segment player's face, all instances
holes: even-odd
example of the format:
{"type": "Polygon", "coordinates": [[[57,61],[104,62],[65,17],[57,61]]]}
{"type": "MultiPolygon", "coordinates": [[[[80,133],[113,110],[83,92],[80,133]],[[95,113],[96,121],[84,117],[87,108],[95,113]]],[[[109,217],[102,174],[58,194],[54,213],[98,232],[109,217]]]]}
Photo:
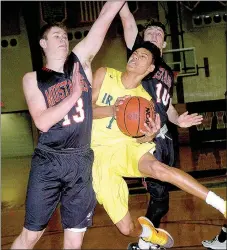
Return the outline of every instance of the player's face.
{"type": "Polygon", "coordinates": [[[47,38],[41,40],[44,40],[44,47],[42,46],[47,56],[52,57],[58,59],[66,58],[68,54],[69,46],[68,37],[66,31],[59,27],[52,27],[47,34],[47,38]]]}
{"type": "Polygon", "coordinates": [[[154,44],[161,50],[163,49],[164,45],[164,33],[162,29],[162,28],[155,26],[149,26],[144,32],[144,41],[148,41],[154,44]]]}
{"type": "Polygon", "coordinates": [[[127,71],[139,73],[137,74],[142,75],[147,71],[151,72],[154,67],[153,62],[152,64],[153,57],[151,52],[144,48],[140,48],[136,50],[135,50],[129,59],[127,65],[127,71]]]}

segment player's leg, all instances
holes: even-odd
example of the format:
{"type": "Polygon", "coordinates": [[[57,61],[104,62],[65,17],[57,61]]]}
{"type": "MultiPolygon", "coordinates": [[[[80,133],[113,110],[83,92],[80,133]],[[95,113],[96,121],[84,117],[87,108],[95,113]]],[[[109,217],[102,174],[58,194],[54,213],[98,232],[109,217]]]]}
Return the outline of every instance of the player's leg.
{"type": "Polygon", "coordinates": [[[40,231],[33,231],[29,230],[24,227],[23,227],[22,231],[19,236],[15,239],[11,247],[11,249],[33,249],[35,245],[38,241],[42,235],[45,230],[46,229],[44,229],[40,231]]]}
{"type": "Polygon", "coordinates": [[[94,147],[95,155],[95,160],[93,166],[93,185],[98,202],[104,206],[104,208],[113,222],[124,235],[131,235],[139,237],[144,237],[150,242],[154,239],[156,243],[162,241],[161,243],[165,244],[173,245],[173,241],[169,234],[164,232],[157,232],[151,222],[143,217],[139,219],[140,225],[133,222],[128,213],[128,188],[126,183],[122,176],[127,177],[143,177],[138,169],[138,161],[144,153],[150,150],[154,151],[154,144],[141,144],[132,142],[123,144],[122,143],[119,151],[119,145],[110,145],[107,147],[102,146],[94,147]],[[140,224],[142,228],[141,230],[140,224]],[[164,237],[164,243],[163,242],[164,237]]]}
{"type": "Polygon", "coordinates": [[[144,240],[153,244],[156,244],[167,247],[173,247],[173,240],[170,234],[164,230],[159,229],[155,229],[152,223],[148,218],[144,217],[139,217],[137,221],[133,221],[130,214],[128,210],[128,189],[127,185],[125,181],[122,177],[118,176],[114,176],[114,183],[110,183],[113,179],[113,175],[109,183],[111,187],[111,190],[108,190],[109,195],[112,189],[114,192],[112,190],[112,202],[107,198],[102,200],[103,205],[108,214],[121,233],[127,236],[143,238],[144,240]],[[114,204],[114,209],[112,204],[110,203],[114,204]]]}
{"type": "Polygon", "coordinates": [[[84,152],[80,152],[80,156],[76,152],[70,155],[62,156],[61,160],[65,170],[65,174],[63,180],[63,191],[61,199],[61,209],[60,207],[63,229],[64,227],[64,249],[81,249],[82,244],[84,235],[88,227],[92,226],[92,219],[96,202],[95,194],[92,185],[92,180],[91,176],[92,172],[93,154],[93,150],[88,149],[84,152]]]}
{"type": "Polygon", "coordinates": [[[121,233],[127,236],[135,237],[139,237],[140,236],[142,232],[142,228],[141,224],[137,221],[133,221],[129,212],[129,210],[126,214],[120,221],[115,224],[121,233]]]}
{"type": "Polygon", "coordinates": [[[206,240],[202,241],[202,245],[207,248],[212,249],[226,249],[227,243],[227,224],[224,224],[219,234],[214,237],[214,239],[210,240],[206,240]]]}
{"type": "Polygon", "coordinates": [[[86,229],[84,229],[85,231],[81,231],[81,232],[76,229],[65,229],[64,232],[64,249],[81,249],[85,232],[86,232],[86,229]]]}
{"type": "MultiPolygon", "coordinates": [[[[155,229],[152,223],[148,218],[142,217],[138,218],[138,222],[132,220],[129,213],[115,223],[122,232],[126,233],[131,236],[138,235],[136,236],[144,239],[144,240],[149,242],[153,244],[157,244],[168,247],[172,247],[173,243],[172,237],[165,231],[160,229],[160,230],[155,229]],[[141,234],[137,234],[139,233],[140,224],[142,226],[142,230],[141,234]]],[[[141,144],[130,142],[130,144],[125,145],[125,155],[120,158],[118,156],[114,158],[114,162],[118,161],[119,167],[115,169],[115,173],[121,176],[130,177],[142,177],[141,173],[138,170],[138,162],[142,155],[149,150],[154,151],[154,144],[141,144]],[[121,159],[120,163],[118,159],[121,159]]],[[[128,188],[123,178],[121,179],[125,186],[120,185],[120,190],[116,193],[122,192],[123,189],[125,194],[121,194],[120,198],[121,197],[128,195],[128,188]]],[[[122,146],[120,152],[123,152],[124,148],[122,146]]],[[[120,208],[121,204],[118,205],[120,208]]],[[[122,201],[122,198],[119,200],[122,201]]]]}
{"type": "Polygon", "coordinates": [[[153,179],[149,179],[151,180],[146,180],[147,191],[149,192],[150,196],[150,200],[148,206],[147,211],[145,216],[150,219],[156,228],[158,228],[160,224],[162,217],[164,217],[167,213],[169,209],[169,185],[160,181],[153,179]]]}
{"type": "MultiPolygon", "coordinates": [[[[168,212],[169,208],[169,184],[165,182],[161,182],[161,181],[150,178],[145,178],[146,184],[146,188],[150,195],[150,199],[147,210],[146,215],[146,217],[150,219],[156,228],[159,227],[162,217],[168,212]]],[[[173,144],[172,140],[170,139],[168,134],[168,139],[166,136],[165,138],[159,137],[155,139],[156,148],[154,154],[155,158],[161,162],[162,162],[172,167],[174,159],[173,144]]]]}
{"type": "Polygon", "coordinates": [[[196,180],[188,174],[181,170],[173,167],[170,167],[156,160],[156,159],[151,153],[147,153],[143,156],[142,156],[139,162],[139,171],[143,174],[162,181],[164,182],[168,182],[193,195],[205,201],[217,209],[226,216],[226,202],[202,185],[196,180]]]}
{"type": "Polygon", "coordinates": [[[36,149],[32,159],[30,174],[28,184],[26,200],[26,209],[24,227],[21,233],[12,244],[11,249],[32,249],[42,235],[54,210],[55,210],[60,198],[60,184],[55,180],[59,178],[58,177],[54,165],[50,159],[50,155],[42,150],[36,149]]]}

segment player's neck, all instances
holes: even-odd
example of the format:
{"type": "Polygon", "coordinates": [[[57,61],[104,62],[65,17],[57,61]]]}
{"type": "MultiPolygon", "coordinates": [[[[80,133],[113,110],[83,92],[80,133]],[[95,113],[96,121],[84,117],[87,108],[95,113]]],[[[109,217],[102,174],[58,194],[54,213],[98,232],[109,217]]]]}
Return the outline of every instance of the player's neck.
{"type": "Polygon", "coordinates": [[[46,65],[45,67],[54,71],[64,73],[64,69],[63,71],[64,67],[65,59],[51,59],[53,58],[49,59],[46,61],[46,65]]]}
{"type": "Polygon", "coordinates": [[[123,72],[121,76],[121,79],[122,83],[126,89],[130,89],[138,87],[141,83],[142,78],[137,76],[137,75],[127,72],[123,72]]]}

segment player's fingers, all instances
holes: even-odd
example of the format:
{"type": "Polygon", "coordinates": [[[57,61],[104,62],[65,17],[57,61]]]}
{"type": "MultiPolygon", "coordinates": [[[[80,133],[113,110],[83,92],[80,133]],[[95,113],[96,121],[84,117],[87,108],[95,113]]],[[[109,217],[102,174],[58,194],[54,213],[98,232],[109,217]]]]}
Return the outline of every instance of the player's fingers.
{"type": "Polygon", "coordinates": [[[156,114],[155,121],[155,125],[157,130],[159,130],[161,127],[161,122],[160,115],[158,114],[156,114]]]}
{"type": "Polygon", "coordinates": [[[150,123],[150,127],[156,129],[156,127],[157,127],[155,122],[149,117],[150,118],[148,118],[150,123]]]}
{"type": "Polygon", "coordinates": [[[77,61],[75,64],[74,62],[73,75],[73,76],[78,73],[79,69],[79,64],[77,61]]]}
{"type": "Polygon", "coordinates": [[[131,97],[131,95],[125,95],[123,98],[124,100],[131,97]]]}
{"type": "Polygon", "coordinates": [[[203,123],[200,121],[196,121],[198,122],[194,122],[193,125],[198,125],[203,123]]]}
{"type": "MultiPolygon", "coordinates": [[[[147,129],[146,133],[149,132],[151,132],[152,131],[150,127],[145,123],[144,122],[144,127],[147,129]]],[[[143,130],[143,132],[144,132],[144,131],[143,130]]]]}
{"type": "Polygon", "coordinates": [[[117,100],[115,103],[115,105],[116,107],[123,104],[124,103],[123,100],[117,100]]]}
{"type": "Polygon", "coordinates": [[[202,121],[204,119],[202,118],[195,117],[188,120],[190,122],[195,122],[202,121]]]}
{"type": "Polygon", "coordinates": [[[115,103],[116,106],[121,105],[124,103],[124,100],[132,96],[128,95],[125,95],[127,96],[119,97],[118,97],[115,103]]]}
{"type": "Polygon", "coordinates": [[[194,114],[190,114],[190,116],[195,117],[203,117],[203,115],[196,113],[192,113],[194,114]]]}
{"type": "Polygon", "coordinates": [[[140,131],[144,136],[146,134],[147,132],[142,130],[141,128],[140,131]]]}
{"type": "Polygon", "coordinates": [[[187,116],[188,115],[188,111],[187,111],[182,114],[180,115],[183,116],[187,116]]]}
{"type": "Polygon", "coordinates": [[[75,63],[74,64],[73,73],[72,77],[72,81],[75,82],[77,80],[79,80],[79,75],[80,77],[79,70],[79,63],[77,62],[75,63]]]}
{"type": "Polygon", "coordinates": [[[198,116],[198,114],[196,113],[194,113],[187,116],[191,117],[189,118],[193,118],[198,116]]]}

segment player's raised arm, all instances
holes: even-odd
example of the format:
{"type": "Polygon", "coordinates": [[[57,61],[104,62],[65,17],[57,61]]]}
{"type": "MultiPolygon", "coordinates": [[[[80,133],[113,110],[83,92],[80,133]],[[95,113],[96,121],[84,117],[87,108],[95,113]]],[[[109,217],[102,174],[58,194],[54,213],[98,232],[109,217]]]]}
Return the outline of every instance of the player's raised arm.
{"type": "Polygon", "coordinates": [[[130,11],[128,5],[128,3],[126,2],[119,13],[121,18],[122,23],[124,32],[124,37],[126,44],[127,48],[131,50],[132,49],[135,42],[136,37],[138,33],[138,30],[136,22],[134,17],[130,11]]]}
{"type": "Polygon", "coordinates": [[[112,21],[121,8],[125,2],[126,1],[111,1],[105,3],[99,15],[99,16],[92,26],[87,36],[78,44],[74,47],[73,51],[79,58],[82,64],[86,63],[86,64],[90,63],[101,47],[103,41],[112,21]]]}

